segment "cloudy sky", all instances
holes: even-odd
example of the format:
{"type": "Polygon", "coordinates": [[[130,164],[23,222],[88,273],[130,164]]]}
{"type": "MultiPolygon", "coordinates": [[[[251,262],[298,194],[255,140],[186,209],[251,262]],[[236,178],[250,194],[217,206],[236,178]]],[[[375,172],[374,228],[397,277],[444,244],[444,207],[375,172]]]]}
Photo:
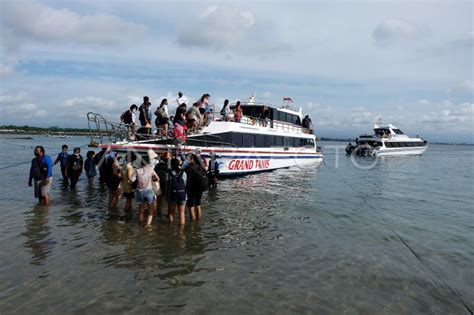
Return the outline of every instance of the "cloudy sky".
{"type": "Polygon", "coordinates": [[[1,0],[0,5],[0,105],[2,109],[0,124],[85,127],[87,111],[101,112],[109,119],[118,120],[120,113],[147,94],[156,106],[164,96],[173,101],[180,90],[191,100],[207,92],[211,94],[211,102],[220,108],[224,99],[243,100],[255,92],[257,100],[279,105],[287,95],[312,116],[318,135],[325,137],[353,137],[371,130],[373,123],[379,118],[397,125],[411,135],[419,134],[431,141],[474,142],[474,94],[473,61],[474,52],[473,1],[467,1],[253,1],[110,1],[74,0],[69,1],[1,0]]]}

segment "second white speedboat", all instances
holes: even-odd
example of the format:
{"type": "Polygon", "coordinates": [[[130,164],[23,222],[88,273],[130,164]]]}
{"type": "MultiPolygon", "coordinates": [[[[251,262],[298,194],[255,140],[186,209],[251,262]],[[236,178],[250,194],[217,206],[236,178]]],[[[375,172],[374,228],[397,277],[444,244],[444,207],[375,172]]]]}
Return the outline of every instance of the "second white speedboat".
{"type": "Polygon", "coordinates": [[[346,152],[350,154],[380,156],[405,155],[421,155],[427,150],[429,142],[419,137],[412,138],[403,133],[400,129],[391,124],[384,124],[380,121],[374,125],[374,134],[370,135],[361,135],[356,141],[356,146],[348,145],[346,152]]]}

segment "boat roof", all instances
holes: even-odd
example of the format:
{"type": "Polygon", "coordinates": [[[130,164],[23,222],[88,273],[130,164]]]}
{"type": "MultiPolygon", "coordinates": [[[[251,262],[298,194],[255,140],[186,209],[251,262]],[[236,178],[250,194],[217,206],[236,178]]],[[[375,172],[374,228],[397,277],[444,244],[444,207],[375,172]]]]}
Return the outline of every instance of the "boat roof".
{"type": "Polygon", "coordinates": [[[386,128],[395,129],[399,129],[399,128],[391,124],[390,123],[386,124],[379,122],[374,124],[374,129],[381,129],[386,128]]]}
{"type": "MultiPolygon", "coordinates": [[[[259,102],[242,102],[241,100],[240,104],[241,106],[250,107],[259,107],[266,106],[269,108],[279,110],[277,111],[288,113],[299,116],[301,118],[303,117],[302,110],[301,106],[298,111],[295,109],[291,107],[285,105],[285,106],[278,107],[278,106],[267,103],[259,102]]],[[[231,106],[235,106],[237,104],[234,103],[233,102],[231,106]]]]}

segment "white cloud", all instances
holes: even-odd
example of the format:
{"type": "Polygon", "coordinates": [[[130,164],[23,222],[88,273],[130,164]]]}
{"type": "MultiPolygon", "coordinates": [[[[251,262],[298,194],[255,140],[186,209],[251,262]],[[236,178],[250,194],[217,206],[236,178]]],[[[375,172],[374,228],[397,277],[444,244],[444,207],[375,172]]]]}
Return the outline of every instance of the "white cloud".
{"type": "Polygon", "coordinates": [[[228,60],[232,59],[232,54],[241,55],[272,54],[270,55],[285,54],[292,50],[291,46],[281,42],[275,38],[276,34],[271,31],[271,27],[266,26],[264,30],[260,29],[257,24],[255,14],[249,10],[242,10],[234,7],[218,6],[214,5],[208,7],[198,16],[196,20],[177,28],[178,44],[184,47],[196,47],[200,48],[226,52],[225,57],[228,60]]]}
{"type": "Polygon", "coordinates": [[[18,92],[10,94],[4,94],[0,95],[0,105],[5,106],[13,106],[18,103],[23,101],[27,98],[27,94],[25,92],[21,91],[19,92],[18,92]]]}
{"type": "Polygon", "coordinates": [[[250,11],[240,10],[234,8],[219,6],[210,6],[194,21],[178,29],[178,40],[181,45],[185,46],[208,47],[218,50],[234,47],[243,41],[251,30],[255,23],[255,17],[250,11]]]}
{"type": "Polygon", "coordinates": [[[451,45],[455,46],[456,47],[464,47],[471,48],[471,50],[474,46],[474,31],[471,31],[471,32],[455,40],[451,41],[451,45]]]}
{"type": "Polygon", "coordinates": [[[141,35],[144,31],[144,27],[135,23],[124,21],[114,16],[102,14],[92,15],[80,15],[68,9],[55,9],[34,1],[23,1],[6,1],[3,5],[2,24],[13,32],[16,36],[33,39],[39,41],[50,41],[62,43],[75,43],[84,44],[107,45],[123,44],[131,42],[135,37],[141,35]]]}
{"type": "Polygon", "coordinates": [[[7,93],[0,95],[0,105],[2,109],[2,119],[8,118],[22,121],[27,120],[31,120],[41,116],[41,113],[39,109],[39,106],[31,101],[32,98],[25,92],[21,91],[14,93],[7,93]]]}
{"type": "Polygon", "coordinates": [[[451,129],[454,127],[459,130],[464,130],[472,132],[474,127],[474,103],[465,102],[457,105],[431,112],[427,114],[422,115],[420,122],[429,125],[432,129],[443,128],[447,128],[451,129]]]}
{"type": "Polygon", "coordinates": [[[469,93],[474,93],[474,81],[472,80],[467,80],[460,82],[452,87],[450,90],[450,92],[454,92],[469,93]]]}
{"type": "Polygon", "coordinates": [[[431,103],[430,101],[425,99],[422,99],[417,101],[417,105],[421,105],[423,106],[430,105],[431,103]]]}
{"type": "Polygon", "coordinates": [[[81,15],[69,9],[56,9],[32,0],[23,0],[19,1],[2,1],[2,10],[0,14],[0,22],[1,30],[0,35],[2,39],[1,50],[0,75],[7,78],[13,74],[15,65],[20,61],[22,47],[29,43],[40,44],[53,44],[62,45],[66,44],[99,46],[105,48],[127,44],[132,42],[143,35],[145,31],[145,27],[139,24],[122,20],[114,16],[105,14],[87,15],[81,15]]]}
{"type": "Polygon", "coordinates": [[[75,97],[64,101],[63,105],[59,105],[62,107],[62,112],[67,114],[74,113],[79,113],[80,117],[84,117],[84,113],[90,112],[89,111],[108,114],[111,114],[119,112],[121,108],[117,105],[115,101],[103,99],[102,97],[90,96],[84,97],[75,97]]]}
{"type": "Polygon", "coordinates": [[[411,22],[405,20],[403,19],[391,18],[385,20],[376,27],[372,35],[375,40],[378,44],[384,45],[390,42],[395,40],[406,39],[415,39],[419,38],[427,33],[426,27],[425,29],[411,22]]]}

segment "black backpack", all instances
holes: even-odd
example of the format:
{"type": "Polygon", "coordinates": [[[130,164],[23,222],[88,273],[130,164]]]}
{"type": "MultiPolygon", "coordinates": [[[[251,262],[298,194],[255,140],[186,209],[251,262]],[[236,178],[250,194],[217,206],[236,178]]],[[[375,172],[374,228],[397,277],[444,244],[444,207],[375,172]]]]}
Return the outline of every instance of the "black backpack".
{"type": "Polygon", "coordinates": [[[37,180],[42,180],[46,178],[47,174],[47,167],[45,163],[39,158],[34,158],[32,161],[31,173],[34,179],[37,180]]]}
{"type": "Polygon", "coordinates": [[[192,166],[189,166],[191,171],[193,174],[192,175],[197,187],[198,188],[202,191],[208,190],[209,186],[209,179],[207,173],[202,167],[194,165],[190,165],[192,166]]]}
{"type": "Polygon", "coordinates": [[[126,124],[131,124],[133,122],[132,118],[132,114],[130,110],[126,110],[128,111],[123,112],[121,116],[121,121],[126,124]]]}
{"type": "Polygon", "coordinates": [[[169,172],[168,189],[168,196],[173,200],[186,200],[186,184],[183,178],[183,171],[180,171],[177,175],[173,175],[171,171],[169,172]]]}

